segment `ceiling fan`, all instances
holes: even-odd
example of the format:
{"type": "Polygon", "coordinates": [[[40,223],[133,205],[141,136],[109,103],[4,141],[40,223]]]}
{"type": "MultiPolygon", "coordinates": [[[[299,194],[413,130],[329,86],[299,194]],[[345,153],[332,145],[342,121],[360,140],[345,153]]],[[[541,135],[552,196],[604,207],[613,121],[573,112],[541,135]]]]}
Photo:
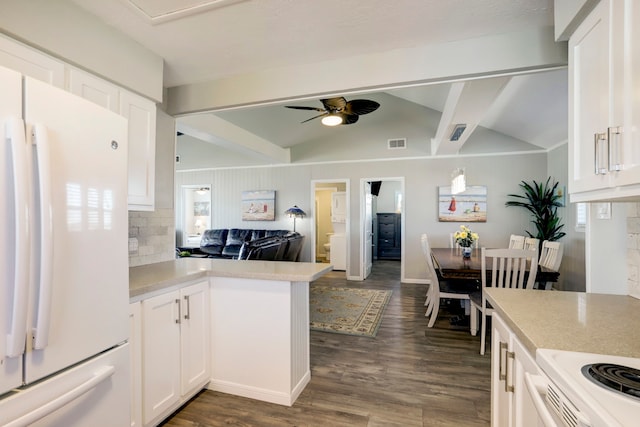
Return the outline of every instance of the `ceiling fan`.
{"type": "Polygon", "coordinates": [[[379,108],[380,104],[374,101],[363,99],[356,99],[348,101],[343,97],[337,97],[335,98],[321,99],[324,108],[320,108],[303,106],[284,106],[288,108],[303,110],[307,110],[323,112],[300,123],[304,123],[317,118],[322,117],[322,124],[329,126],[334,126],[342,124],[352,124],[357,122],[360,115],[368,114],[379,108]]]}

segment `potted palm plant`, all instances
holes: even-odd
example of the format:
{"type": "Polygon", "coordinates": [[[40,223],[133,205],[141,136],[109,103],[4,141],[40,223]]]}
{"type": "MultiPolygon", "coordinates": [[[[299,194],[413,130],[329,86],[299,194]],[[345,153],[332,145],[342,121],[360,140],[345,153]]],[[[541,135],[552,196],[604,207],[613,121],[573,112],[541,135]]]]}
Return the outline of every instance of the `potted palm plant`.
{"type": "Polygon", "coordinates": [[[512,206],[521,207],[527,209],[533,217],[532,222],[537,230],[533,233],[526,231],[529,236],[537,238],[542,242],[543,240],[556,241],[567,234],[561,230],[564,226],[557,211],[558,208],[564,206],[561,202],[562,196],[556,191],[559,183],[551,180],[549,176],[546,181],[538,183],[534,179],[531,184],[523,181],[519,184],[525,195],[515,194],[508,194],[507,196],[513,198],[505,203],[507,207],[512,206]]]}

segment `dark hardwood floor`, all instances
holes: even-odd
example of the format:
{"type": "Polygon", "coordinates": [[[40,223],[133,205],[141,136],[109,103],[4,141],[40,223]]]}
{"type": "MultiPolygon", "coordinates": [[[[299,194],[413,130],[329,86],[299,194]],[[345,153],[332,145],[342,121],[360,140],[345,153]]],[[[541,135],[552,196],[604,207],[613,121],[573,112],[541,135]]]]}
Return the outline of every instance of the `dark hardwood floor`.
{"type": "Polygon", "coordinates": [[[490,354],[479,356],[479,337],[472,337],[467,327],[450,326],[450,317],[459,314],[456,309],[444,307],[433,329],[428,329],[423,306],[427,285],[400,284],[400,263],[396,261],[376,261],[371,276],[364,282],[346,281],[344,272],[332,272],[313,283],[320,285],[394,290],[376,338],[370,338],[311,331],[311,380],[292,408],[204,390],[165,422],[165,426],[434,426],[488,426],[490,418],[490,354]]]}

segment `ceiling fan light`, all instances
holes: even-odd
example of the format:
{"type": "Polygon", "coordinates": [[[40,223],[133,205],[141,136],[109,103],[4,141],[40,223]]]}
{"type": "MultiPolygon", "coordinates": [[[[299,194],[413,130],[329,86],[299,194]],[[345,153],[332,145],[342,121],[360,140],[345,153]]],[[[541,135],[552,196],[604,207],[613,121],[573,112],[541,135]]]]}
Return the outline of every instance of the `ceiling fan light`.
{"type": "Polygon", "coordinates": [[[321,121],[323,125],[330,126],[334,126],[342,124],[343,120],[341,116],[332,114],[323,117],[321,121]]]}

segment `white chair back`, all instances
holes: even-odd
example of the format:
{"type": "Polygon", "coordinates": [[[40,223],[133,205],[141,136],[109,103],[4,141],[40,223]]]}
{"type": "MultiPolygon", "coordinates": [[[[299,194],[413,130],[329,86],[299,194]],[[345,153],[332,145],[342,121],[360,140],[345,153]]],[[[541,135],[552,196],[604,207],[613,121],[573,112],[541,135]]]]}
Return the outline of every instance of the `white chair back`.
{"type": "Polygon", "coordinates": [[[482,248],[481,253],[481,267],[482,275],[481,279],[483,289],[488,286],[487,279],[487,272],[491,271],[491,287],[531,289],[535,282],[538,263],[537,252],[525,249],[490,249],[482,248]]]}
{"type": "Polygon", "coordinates": [[[512,234],[510,237],[509,244],[508,248],[513,249],[523,249],[524,247],[525,240],[525,236],[512,234]]]}
{"type": "Polygon", "coordinates": [[[535,250],[536,254],[539,249],[539,239],[530,237],[526,237],[524,241],[524,249],[529,250],[535,250]]]}
{"type": "Polygon", "coordinates": [[[432,286],[438,287],[438,277],[436,273],[436,270],[427,236],[426,234],[421,234],[421,243],[424,255],[427,262],[427,271],[431,278],[432,282],[432,286]]]}
{"type": "Polygon", "coordinates": [[[550,269],[554,271],[558,271],[562,260],[563,252],[563,245],[559,242],[553,242],[546,240],[542,244],[542,248],[539,261],[539,265],[543,266],[550,269]]]}

